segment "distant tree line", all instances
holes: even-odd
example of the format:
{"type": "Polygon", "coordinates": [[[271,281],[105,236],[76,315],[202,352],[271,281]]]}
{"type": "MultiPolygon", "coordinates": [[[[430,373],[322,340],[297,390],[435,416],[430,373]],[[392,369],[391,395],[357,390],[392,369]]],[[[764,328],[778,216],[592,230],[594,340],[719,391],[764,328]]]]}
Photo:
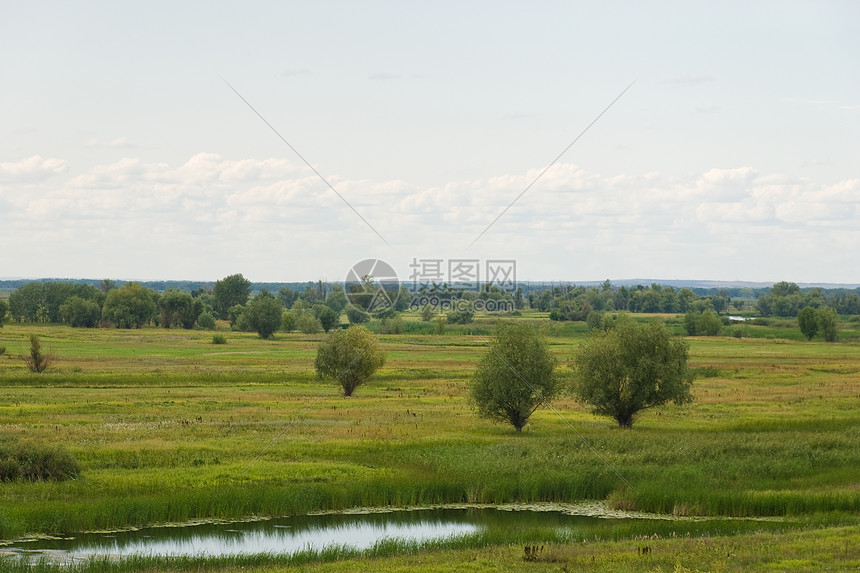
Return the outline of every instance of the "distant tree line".
{"type": "Polygon", "coordinates": [[[774,284],[769,293],[759,298],[754,306],[760,315],[765,316],[794,317],[803,309],[807,307],[818,308],[827,306],[835,310],[838,314],[849,315],[860,314],[860,295],[856,292],[840,289],[826,290],[818,288],[802,291],[796,283],[783,281],[774,284]]]}
{"type": "MultiPolygon", "coordinates": [[[[374,317],[384,321],[391,332],[398,332],[397,313],[410,309],[420,311],[423,320],[451,324],[468,324],[474,320],[474,310],[455,303],[494,302],[514,313],[526,308],[547,312],[554,321],[587,321],[591,329],[601,328],[604,312],[660,313],[685,314],[685,327],[689,335],[719,334],[722,320],[719,316],[735,312],[768,316],[797,316],[804,308],[831,309],[837,314],[860,314],[860,293],[844,289],[800,289],[796,283],[780,282],[760,293],[750,289],[679,289],[658,284],[614,287],[609,280],[598,286],[550,285],[540,288],[528,284],[511,292],[488,283],[475,290],[454,289],[445,283],[426,285],[414,292],[401,285],[385,286],[391,305],[385,308],[370,308],[378,302],[378,287],[369,276],[362,283],[343,285],[320,281],[281,286],[275,292],[264,288],[254,295],[253,284],[239,273],[189,291],[171,285],[160,292],[138,282],[100,281],[26,281],[9,295],[8,302],[0,300],[0,327],[7,319],[33,323],[64,323],[76,327],[114,326],[120,328],[139,328],[148,324],[169,328],[214,328],[217,320],[229,321],[232,329],[256,332],[266,339],[279,330],[314,333],[338,327],[344,312],[350,324],[361,324],[374,317]],[[416,301],[448,301],[452,310],[426,305],[415,308],[416,301]],[[733,294],[745,295],[741,298],[732,298],[733,294]]],[[[820,325],[816,332],[825,333],[827,318],[806,319],[808,333],[813,322],[820,325]]]]}
{"type": "Polygon", "coordinates": [[[591,287],[568,285],[558,285],[539,290],[534,290],[528,294],[529,307],[550,313],[551,320],[575,320],[586,321],[593,311],[625,311],[636,313],[706,314],[706,320],[712,320],[711,311],[716,314],[741,313],[755,312],[762,316],[794,317],[805,307],[831,307],[839,314],[851,315],[860,314],[860,293],[844,289],[807,289],[802,291],[796,283],[780,282],[761,293],[755,293],[750,289],[746,289],[745,295],[759,294],[758,299],[742,298],[731,298],[732,290],[736,292],[742,289],[715,289],[707,294],[700,294],[689,288],[676,288],[656,284],[632,287],[615,287],[606,280],[600,287],[591,287]]]}

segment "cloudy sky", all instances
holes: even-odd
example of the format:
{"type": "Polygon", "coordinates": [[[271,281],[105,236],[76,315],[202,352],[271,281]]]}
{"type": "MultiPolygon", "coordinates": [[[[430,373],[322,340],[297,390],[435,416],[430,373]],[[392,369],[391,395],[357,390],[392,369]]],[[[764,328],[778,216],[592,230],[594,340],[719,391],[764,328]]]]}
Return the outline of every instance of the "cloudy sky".
{"type": "Polygon", "coordinates": [[[213,280],[239,271],[253,281],[339,280],[362,258],[384,258],[406,277],[413,259],[515,259],[520,280],[694,279],[860,283],[860,73],[860,3],[850,2],[323,2],[87,3],[6,2],[0,12],[0,277],[63,277],[213,280]],[[477,242],[470,244],[631,82],[636,82],[477,242]],[[344,198],[340,198],[224,82],[229,82],[344,198]]]}

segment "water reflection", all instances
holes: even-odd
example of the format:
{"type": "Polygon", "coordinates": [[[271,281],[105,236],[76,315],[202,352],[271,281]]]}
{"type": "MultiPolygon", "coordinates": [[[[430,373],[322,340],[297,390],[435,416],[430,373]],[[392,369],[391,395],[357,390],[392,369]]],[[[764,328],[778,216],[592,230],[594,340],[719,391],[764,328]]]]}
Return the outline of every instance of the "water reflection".
{"type": "Polygon", "coordinates": [[[178,556],[200,555],[215,556],[262,553],[290,553],[307,549],[320,549],[333,545],[346,545],[360,549],[369,548],[380,540],[394,538],[421,541],[464,535],[491,527],[569,526],[595,523],[599,518],[570,515],[558,512],[510,511],[480,508],[463,509],[441,509],[364,514],[344,514],[288,517],[263,521],[178,527],[149,528],[136,531],[105,534],[82,534],[67,540],[46,540],[17,544],[12,550],[43,552],[54,555],[59,552],[74,559],[95,555],[151,555],[178,556]]]}

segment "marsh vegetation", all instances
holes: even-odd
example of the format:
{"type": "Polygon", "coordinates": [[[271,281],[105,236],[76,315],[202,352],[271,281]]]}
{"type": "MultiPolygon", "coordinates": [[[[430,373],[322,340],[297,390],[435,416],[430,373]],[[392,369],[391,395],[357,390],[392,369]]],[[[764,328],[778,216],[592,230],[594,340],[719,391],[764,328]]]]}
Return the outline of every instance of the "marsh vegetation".
{"type": "MultiPolygon", "coordinates": [[[[507,503],[604,501],[616,508],[669,514],[732,517],[769,516],[788,518],[775,538],[804,546],[809,535],[856,540],[860,499],[856,468],[860,466],[860,346],[850,343],[824,344],[779,337],[797,328],[781,328],[779,319],[748,325],[750,337],[689,337],[689,365],[699,376],[690,391],[694,402],[643,411],[633,430],[622,430],[564,392],[548,410],[536,410],[522,432],[478,418],[469,402],[470,385],[497,319],[479,314],[471,325],[449,325],[443,335],[422,331],[420,316],[406,315],[402,334],[378,334],[387,362],[349,400],[342,397],[338,384],[317,378],[313,368],[318,346],[326,334],[278,334],[267,341],[252,333],[219,331],[229,344],[213,347],[211,332],[179,329],[81,329],[68,326],[6,324],[0,334],[11,355],[25,350],[33,333],[50,346],[56,357],[52,367],[36,377],[19,359],[0,359],[0,419],[6,436],[36,444],[62,444],[81,467],[76,479],[63,481],[13,481],[0,485],[0,535],[7,540],[25,535],[116,529],[195,520],[282,516],[351,508],[462,503],[507,503]],[[805,531],[827,525],[823,535],[805,531]]],[[[428,547],[443,562],[492,556],[501,564],[521,561],[523,543],[534,540],[553,544],[551,567],[579,559],[554,532],[532,531],[496,535],[489,543],[499,550],[470,550],[488,543],[484,538],[428,547]]],[[[546,313],[526,313],[515,320],[533,324],[546,335],[547,350],[559,362],[555,374],[566,387],[573,381],[572,358],[589,333],[585,323],[546,321],[546,313]]],[[[590,555],[610,557],[617,549],[608,540],[672,537],[669,531],[606,529],[605,553],[593,546],[590,555]]],[[[412,548],[371,549],[365,556],[398,555],[391,564],[409,562],[412,548]]],[[[746,537],[741,528],[718,528],[696,534],[741,534],[734,543],[755,545],[761,537],[746,537]]],[[[185,562],[174,570],[198,568],[229,569],[240,561],[185,562]]],[[[356,552],[335,553],[308,557],[309,561],[358,557],[356,552]]],[[[664,316],[669,328],[680,334],[684,317],[664,316]]],[[[288,561],[261,560],[259,570],[277,570],[288,561]]],[[[845,320],[840,339],[855,337],[856,323],[845,320]]],[[[126,568],[167,569],[143,560],[126,568]]],[[[682,544],[666,541],[665,552],[682,544]]],[[[857,556],[846,549],[845,561],[857,556]]]]}

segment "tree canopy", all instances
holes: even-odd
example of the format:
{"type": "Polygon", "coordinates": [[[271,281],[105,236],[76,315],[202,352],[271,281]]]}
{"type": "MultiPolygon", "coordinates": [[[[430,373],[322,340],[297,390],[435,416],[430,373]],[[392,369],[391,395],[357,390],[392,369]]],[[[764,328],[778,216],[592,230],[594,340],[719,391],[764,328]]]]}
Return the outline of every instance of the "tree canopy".
{"type": "Polygon", "coordinates": [[[251,282],[240,273],[228,276],[220,280],[216,281],[213,291],[213,295],[214,309],[219,315],[223,319],[227,318],[227,314],[231,307],[238,305],[244,306],[248,301],[250,293],[251,282]]]}
{"type": "Polygon", "coordinates": [[[279,298],[264,289],[260,294],[254,297],[246,306],[242,314],[243,318],[247,321],[249,328],[257,332],[261,338],[268,339],[281,328],[284,308],[279,298]]]}
{"type": "Polygon", "coordinates": [[[187,329],[191,329],[197,321],[198,316],[204,311],[204,305],[202,301],[196,300],[188,293],[175,288],[168,288],[161,295],[158,302],[161,326],[168,328],[175,325],[180,325],[187,329]]]}
{"type": "Polygon", "coordinates": [[[613,417],[621,427],[631,428],[636,414],[642,410],[671,402],[682,404],[691,400],[692,373],[687,369],[688,347],[685,341],[673,337],[663,323],[657,320],[641,325],[628,318],[620,318],[611,330],[594,332],[587,341],[580,346],[575,356],[575,393],[581,401],[592,406],[594,413],[613,417]]]}
{"type": "Polygon", "coordinates": [[[798,314],[797,318],[799,327],[803,335],[807,337],[808,340],[812,340],[815,336],[817,334],[819,325],[817,308],[809,307],[804,307],[798,314]]]}
{"type": "Polygon", "coordinates": [[[560,391],[561,385],[553,374],[556,362],[534,325],[524,323],[500,322],[489,344],[489,352],[481,359],[471,385],[471,400],[479,415],[494,422],[509,423],[520,433],[535,409],[552,401],[560,391]]]}
{"type": "Polygon", "coordinates": [[[837,339],[837,335],[839,319],[836,310],[830,307],[825,306],[817,309],[818,317],[818,324],[819,330],[822,334],[826,342],[835,342],[837,339]]]}
{"type": "Polygon", "coordinates": [[[60,308],[61,314],[64,321],[74,327],[93,328],[97,326],[101,317],[101,308],[96,302],[84,299],[78,296],[70,296],[60,308]]]}
{"type": "Polygon", "coordinates": [[[113,289],[108,292],[102,311],[103,318],[111,322],[118,328],[139,328],[156,317],[157,309],[155,301],[158,297],[157,293],[134,282],[130,282],[117,289],[113,289]]]}
{"type": "Polygon", "coordinates": [[[377,338],[365,326],[352,326],[347,329],[334,331],[319,345],[315,365],[318,376],[322,378],[329,378],[337,381],[341,384],[345,396],[351,396],[355,389],[366,381],[385,361],[385,352],[380,348],[377,338]]]}
{"type": "Polygon", "coordinates": [[[330,308],[339,315],[342,313],[349,303],[349,301],[343,288],[339,285],[335,285],[332,290],[327,296],[324,304],[330,308]]]}
{"type": "Polygon", "coordinates": [[[316,305],[313,310],[316,318],[318,319],[323,330],[328,333],[330,329],[340,322],[340,314],[330,307],[327,305],[316,305]]]}

